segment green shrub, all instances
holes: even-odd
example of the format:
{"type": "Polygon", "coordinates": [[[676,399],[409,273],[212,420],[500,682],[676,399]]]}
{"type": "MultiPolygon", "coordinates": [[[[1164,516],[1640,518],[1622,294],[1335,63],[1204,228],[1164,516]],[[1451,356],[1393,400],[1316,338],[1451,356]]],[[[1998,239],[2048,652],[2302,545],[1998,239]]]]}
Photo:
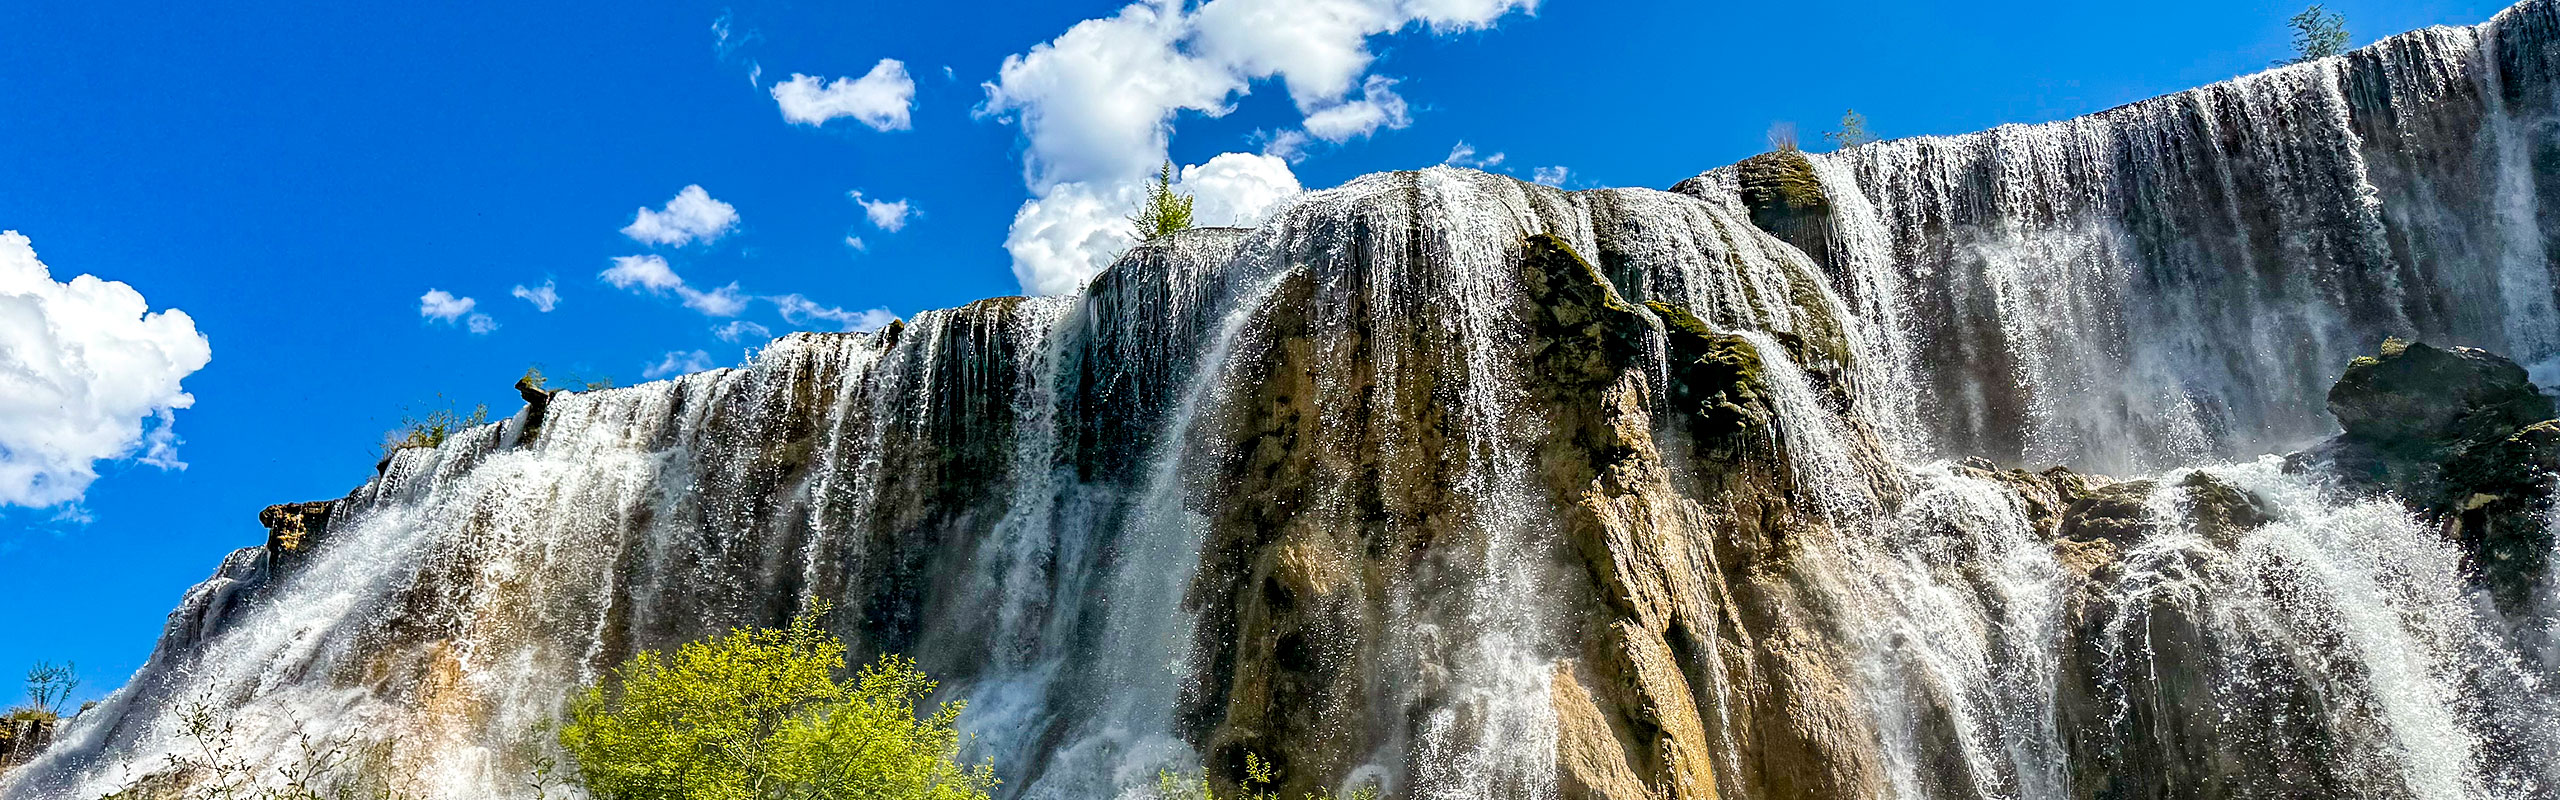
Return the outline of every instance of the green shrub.
{"type": "Polygon", "coordinates": [[[787,629],[743,629],[681,647],[672,656],[644,651],[632,657],[604,682],[574,698],[558,741],[575,762],[577,778],[598,800],[984,800],[996,782],[990,762],[964,768],[957,760],[961,741],[954,725],[964,704],[945,702],[920,718],[919,710],[937,685],[905,658],[889,655],[842,681],[845,646],[818,625],[823,607],[795,618],[787,629]]]}
{"type": "MultiPolygon", "coordinates": [[[[1219,800],[1204,774],[1187,775],[1166,770],[1159,772],[1156,800],[1219,800]]],[[[1255,753],[1245,753],[1246,773],[1239,787],[1239,794],[1225,800],[1280,800],[1280,795],[1270,789],[1275,777],[1272,765],[1255,753]]],[[[1373,785],[1363,787],[1339,798],[1329,792],[1312,793],[1305,796],[1305,800],[1378,800],[1378,789],[1373,785]]]]}
{"type": "Polygon", "coordinates": [[[450,407],[432,410],[423,417],[404,416],[400,427],[386,434],[383,450],[386,455],[405,449],[419,447],[431,448],[441,446],[454,433],[487,423],[489,418],[486,405],[479,405],[467,416],[450,407]]]}

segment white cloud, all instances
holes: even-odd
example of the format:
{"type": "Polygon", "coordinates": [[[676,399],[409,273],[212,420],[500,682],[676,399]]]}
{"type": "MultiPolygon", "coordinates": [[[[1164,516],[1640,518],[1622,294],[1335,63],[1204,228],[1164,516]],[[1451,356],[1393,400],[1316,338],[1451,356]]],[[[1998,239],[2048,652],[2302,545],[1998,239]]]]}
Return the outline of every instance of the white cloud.
{"type": "Polygon", "coordinates": [[[1390,79],[1371,77],[1368,38],[1418,25],[1441,33],[1486,27],[1513,10],[1535,11],[1536,0],[1210,0],[1191,10],[1182,0],[1145,0],[1125,6],[1114,16],[1082,21],[1056,38],[1005,60],[977,113],[1019,125],[1027,142],[1024,178],[1034,197],[1019,210],[1006,244],[1026,292],[1071,292],[1129,245],[1124,220],[1144,179],[1165,159],[1173,121],[1183,110],[1219,117],[1258,80],[1279,78],[1302,114],[1304,131],[1284,131],[1266,140],[1263,157],[1282,171],[1312,138],[1337,142],[1408,123],[1408,109],[1390,79]]]}
{"type": "Polygon", "coordinates": [[[764,341],[772,338],[772,333],[767,327],[753,321],[737,320],[712,329],[713,333],[721,339],[728,342],[751,341],[764,341]]]}
{"type": "Polygon", "coordinates": [[[539,287],[530,288],[521,284],[513,287],[511,294],[530,303],[540,312],[547,313],[555,309],[559,301],[555,281],[547,280],[539,287]]]}
{"type": "Polygon", "coordinates": [[[774,303],[785,320],[794,325],[808,325],[812,323],[830,323],[845,331],[870,331],[884,327],[898,318],[886,308],[876,308],[864,311],[850,311],[837,307],[824,306],[796,293],[764,298],[774,303]]]}
{"type": "Polygon", "coordinates": [[[1553,187],[1562,187],[1567,179],[1569,171],[1566,167],[1561,166],[1535,167],[1532,173],[1532,182],[1553,187]]]}
{"type": "Polygon", "coordinates": [[[476,300],[468,297],[459,297],[440,289],[431,289],[421,296],[419,312],[422,318],[451,323],[460,317],[472,311],[476,305],[476,300]]]}
{"type": "Polygon", "coordinates": [[[790,80],[777,83],[770,91],[787,122],[817,126],[838,117],[851,117],[879,131],[902,130],[909,128],[915,85],[901,61],[883,58],[865,75],[859,79],[839,77],[829,82],[820,77],[794,73],[790,80]]]}
{"type": "Polygon", "coordinates": [[[744,310],[749,300],[740,292],[738,283],[733,282],[708,292],[699,291],[688,286],[679,286],[674,289],[685,306],[709,316],[722,317],[735,316],[744,310]]]}
{"type": "MultiPolygon", "coordinates": [[[[1127,212],[1141,201],[1143,183],[1129,182],[1100,189],[1085,183],[1061,184],[1023,205],[1008,233],[1007,248],[1015,257],[1014,273],[1026,292],[1043,295],[1073,293],[1135,243],[1127,212]]],[[[1206,164],[1182,167],[1174,189],[1195,196],[1195,223],[1204,226],[1250,226],[1260,224],[1275,207],[1302,189],[1285,160],[1273,155],[1226,153],[1212,158],[1206,164]]]]}
{"type": "Polygon", "coordinates": [[[1366,79],[1360,99],[1325,106],[1307,115],[1302,123],[1306,132],[1318,139],[1337,144],[1373,133],[1380,128],[1401,129],[1410,125],[1407,103],[1392,88],[1398,81],[1374,74],[1366,79]]]}
{"type": "Polygon", "coordinates": [[[1176,189],[1195,196],[1194,219],[1198,225],[1248,227],[1260,224],[1277,205],[1302,191],[1301,185],[1284,160],[1273,156],[1238,153],[1225,153],[1212,158],[1207,163],[1182,168],[1176,189]]]}
{"type": "Polygon", "coordinates": [[[849,235],[845,237],[844,241],[847,246],[857,251],[867,251],[867,244],[864,240],[857,236],[849,235]]]}
{"type": "Polygon", "coordinates": [[[670,351],[657,363],[644,368],[643,377],[647,379],[656,379],[674,375],[694,373],[712,369],[714,365],[708,353],[701,350],[691,351],[670,351]]]}
{"type": "Polygon", "coordinates": [[[679,246],[698,240],[706,244],[716,240],[734,228],[740,219],[734,206],[713,198],[699,185],[687,185],[659,211],[644,207],[638,210],[632,223],[620,231],[631,239],[649,244],[679,246]]]}
{"type": "Polygon", "coordinates": [[[895,201],[869,199],[859,190],[848,193],[852,200],[863,208],[868,219],[875,227],[893,233],[903,230],[912,212],[909,201],[903,198],[895,201]]]}
{"type": "Polygon", "coordinates": [[[1479,159],[1477,149],[1465,141],[1461,141],[1454,145],[1450,153],[1442,163],[1451,166],[1479,169],[1487,169],[1501,165],[1506,157],[1504,153],[1497,152],[1479,159]]]}
{"type": "Polygon", "coordinates": [[[618,288],[643,290],[658,293],[683,286],[684,281],[674,273],[662,257],[655,255],[613,257],[613,266],[600,273],[599,277],[618,288]]]}
{"type": "Polygon", "coordinates": [[[85,275],[56,283],[24,235],[0,231],[0,504],[38,508],[65,505],[57,520],[80,521],[87,513],[76,505],[97,475],[96,462],[131,458],[164,469],[183,469],[175,453],[174,410],[191,407],[194,398],[180,388],[181,381],[210,361],[210,345],[185,312],[173,308],[151,313],[143,296],[126,284],[85,275]]]}
{"type": "Polygon", "coordinates": [[[1038,296],[1075,292],[1134,242],[1130,224],[1125,216],[1139,199],[1138,184],[1132,182],[1098,190],[1087,183],[1058,184],[1021,207],[1009,229],[1005,248],[1014,257],[1013,271],[1024,291],[1038,296]]]}
{"type": "Polygon", "coordinates": [[[471,313],[464,320],[464,326],[470,333],[484,335],[492,332],[500,326],[493,317],[484,313],[471,313]]]}

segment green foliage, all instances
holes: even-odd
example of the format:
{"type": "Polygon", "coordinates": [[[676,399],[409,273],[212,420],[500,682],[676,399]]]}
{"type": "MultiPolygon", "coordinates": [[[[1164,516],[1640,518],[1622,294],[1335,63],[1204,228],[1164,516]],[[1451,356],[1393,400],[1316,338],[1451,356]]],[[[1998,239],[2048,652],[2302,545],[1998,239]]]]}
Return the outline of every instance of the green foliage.
{"type": "MultiPolygon", "coordinates": [[[[614,379],[608,375],[589,379],[573,372],[564,379],[564,385],[576,391],[594,391],[614,388],[614,379]]],[[[538,363],[530,366],[520,380],[537,390],[547,390],[551,388],[548,379],[538,363]]]]}
{"type": "Polygon", "coordinates": [[[920,718],[919,707],[937,686],[908,659],[886,655],[848,680],[839,680],[846,647],[819,626],[822,607],[795,618],[787,629],[743,629],[679,648],[671,657],[644,651],[623,664],[607,681],[574,699],[558,740],[575,761],[579,780],[599,800],[981,800],[996,783],[991,763],[966,768],[957,762],[960,740],[955,724],[964,704],[946,702],[920,718]]]}
{"type": "Polygon", "coordinates": [[[27,672],[25,686],[26,702],[8,713],[11,719],[32,719],[51,720],[60,718],[71,693],[80,685],[72,663],[39,662],[27,672]]]}
{"type": "Polygon", "coordinates": [[[2314,4],[2289,19],[2288,24],[2293,30],[2293,43],[2298,56],[2278,64],[2298,64],[2345,53],[2351,39],[2342,14],[2325,9],[2321,4],[2314,4]]]}
{"type": "MultiPolygon", "coordinates": [[[[1205,776],[1200,774],[1186,775],[1163,769],[1159,773],[1156,800],[1219,800],[1205,776]]],[[[1281,800],[1281,796],[1270,788],[1275,781],[1273,766],[1257,754],[1246,753],[1246,774],[1240,784],[1238,794],[1224,800],[1281,800]]],[[[1379,792],[1376,786],[1370,785],[1338,797],[1330,792],[1316,792],[1305,795],[1303,800],[1377,800],[1379,792]]]]}
{"type": "Polygon", "coordinates": [[[1173,167],[1168,160],[1147,188],[1147,195],[1138,213],[1128,218],[1134,224],[1136,237],[1145,241],[1193,227],[1193,208],[1195,199],[1192,195],[1176,192],[1172,189],[1173,167]]]}
{"type": "Polygon", "coordinates": [[[400,427],[386,434],[383,451],[387,455],[406,448],[440,446],[454,433],[488,423],[488,411],[486,405],[479,405],[467,416],[450,407],[435,409],[423,417],[405,416],[400,427]]]}
{"type": "Polygon", "coordinates": [[[1834,145],[1835,150],[1846,150],[1878,141],[1878,137],[1868,130],[1865,118],[1853,109],[1845,112],[1839,123],[1840,129],[1825,134],[1824,137],[1834,145]]]}

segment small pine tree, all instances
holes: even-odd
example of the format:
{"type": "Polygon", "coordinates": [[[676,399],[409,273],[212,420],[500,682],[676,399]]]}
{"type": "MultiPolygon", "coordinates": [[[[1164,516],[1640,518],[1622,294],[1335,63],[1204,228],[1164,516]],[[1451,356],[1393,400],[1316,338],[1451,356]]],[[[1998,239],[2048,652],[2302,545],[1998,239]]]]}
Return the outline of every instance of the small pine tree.
{"type": "Polygon", "coordinates": [[[2345,53],[2350,42],[2350,36],[2343,15],[2326,9],[2321,4],[2314,4],[2289,19],[2288,25],[2294,30],[2293,41],[2298,57],[2278,64],[2298,64],[2345,53]]]}
{"type": "Polygon", "coordinates": [[[1834,145],[1835,150],[1845,150],[1874,142],[1879,139],[1867,129],[1865,118],[1861,114],[1852,109],[1845,112],[1839,123],[1840,129],[1824,134],[1825,138],[1834,145]]]}
{"type": "Polygon", "coordinates": [[[1144,241],[1193,227],[1193,212],[1194,196],[1173,191],[1173,167],[1168,160],[1148,187],[1146,198],[1138,213],[1128,218],[1134,225],[1137,238],[1144,241]]]}

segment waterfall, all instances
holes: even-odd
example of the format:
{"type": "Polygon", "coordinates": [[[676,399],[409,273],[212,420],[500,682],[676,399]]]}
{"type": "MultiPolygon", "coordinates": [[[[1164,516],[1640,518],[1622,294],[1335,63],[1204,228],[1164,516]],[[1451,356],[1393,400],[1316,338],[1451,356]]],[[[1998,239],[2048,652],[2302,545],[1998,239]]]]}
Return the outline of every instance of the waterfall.
{"type": "Polygon", "coordinates": [[[1376,784],[1396,798],[1706,797],[2067,798],[2119,796],[2545,798],[2560,781],[2560,573],[2511,610],[2474,591],[2462,550],[2433,522],[2266,458],[2332,432],[2323,397],[2347,362],[2390,334],[2501,350],[2528,364],[2560,364],[2560,291],[2545,197],[2560,158],[2560,3],[2531,0],[2476,28],[2419,30],[2354,52],[2057,123],[1870,144],[1803,160],[1821,199],[1774,221],[1739,165],[1664,190],[1560,190],[1450,167],[1370,176],[1289,200],[1258,228],[1189,230],[1138,246],[1074,297],[984,300],[864,334],[790,334],[735,367],[620,389],[555,394],[545,408],[394,454],[331,511],[314,544],[238,551],[181,600],[148,664],[0,787],[0,798],[98,797],[163,764],[196,703],[239,725],[243,756],[284,758],[299,734],[396,743],[378,766],[433,798],[517,797],[565,699],[629,656],[826,606],[855,658],[908,653],[967,709],[968,756],[995,760],[1006,799],[1146,798],[1159,769],[1232,771],[1247,753],[1274,761],[1288,793],[1376,784]]]}
{"type": "MultiPolygon", "coordinates": [[[[2389,335],[2484,347],[2533,365],[2560,356],[2560,316],[2547,208],[2560,196],[2545,165],[2555,156],[2554,6],[2529,1],[2476,28],[2432,28],[2388,39],[2362,50],[2055,123],[1882,142],[1810,157],[1831,207],[1818,243],[1834,281],[1880,338],[1877,397],[1892,408],[1916,407],[1917,454],[1981,455],[2010,462],[2140,470],[2295,447],[2327,432],[2319,400],[2348,359],[2389,335]]],[[[1728,169],[1682,187],[1707,194],[1734,183],[1728,169]]]]}

